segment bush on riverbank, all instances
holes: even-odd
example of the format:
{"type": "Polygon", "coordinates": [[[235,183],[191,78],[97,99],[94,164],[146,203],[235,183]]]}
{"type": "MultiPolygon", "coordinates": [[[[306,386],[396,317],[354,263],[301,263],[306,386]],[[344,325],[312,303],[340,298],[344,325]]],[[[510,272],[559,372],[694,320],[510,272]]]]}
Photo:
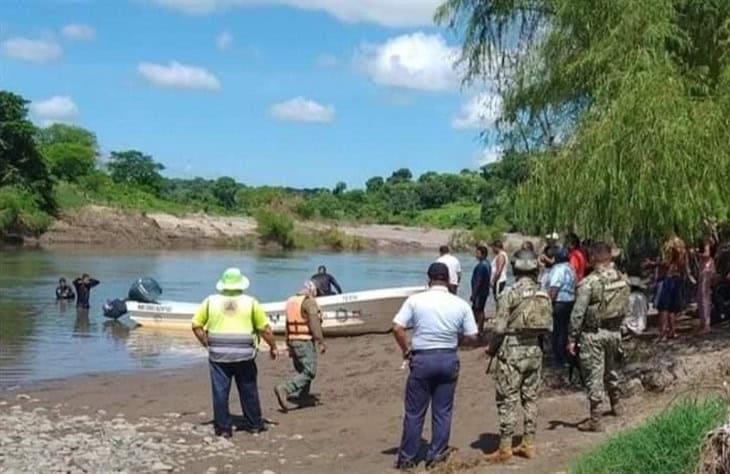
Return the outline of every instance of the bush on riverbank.
{"type": "Polygon", "coordinates": [[[262,208],[257,210],[254,214],[257,224],[257,230],[262,241],[275,243],[279,245],[284,249],[292,249],[296,248],[294,234],[294,220],[287,214],[262,208]]]}
{"type": "Polygon", "coordinates": [[[673,474],[683,474],[695,471],[698,462],[703,441],[707,433],[727,419],[730,403],[726,398],[713,397],[702,401],[692,400],[684,400],[640,427],[619,435],[600,446],[594,451],[580,458],[571,471],[575,474],[609,474],[613,473],[636,474],[652,473],[673,474]]]}
{"type": "Polygon", "coordinates": [[[0,235],[4,235],[17,234],[22,235],[27,234],[38,236],[48,228],[52,222],[52,218],[46,213],[41,210],[40,205],[35,198],[33,194],[17,186],[5,186],[0,188],[0,235]]]}

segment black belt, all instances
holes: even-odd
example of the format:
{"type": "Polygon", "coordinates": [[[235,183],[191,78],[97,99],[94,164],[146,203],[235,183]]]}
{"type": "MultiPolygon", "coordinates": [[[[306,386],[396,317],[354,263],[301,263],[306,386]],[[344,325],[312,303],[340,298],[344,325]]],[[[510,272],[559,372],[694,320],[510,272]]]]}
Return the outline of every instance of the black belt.
{"type": "Polygon", "coordinates": [[[439,348],[435,349],[417,350],[412,350],[411,353],[413,355],[425,354],[448,353],[456,353],[458,349],[454,348],[439,348]]]}

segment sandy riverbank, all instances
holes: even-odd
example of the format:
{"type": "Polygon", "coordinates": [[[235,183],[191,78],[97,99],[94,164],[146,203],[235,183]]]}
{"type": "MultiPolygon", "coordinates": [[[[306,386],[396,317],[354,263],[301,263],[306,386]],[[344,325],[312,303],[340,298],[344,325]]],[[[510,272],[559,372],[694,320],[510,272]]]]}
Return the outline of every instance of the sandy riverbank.
{"type": "MultiPolygon", "coordinates": [[[[211,408],[207,366],[202,364],[182,370],[136,374],[113,374],[47,383],[40,386],[0,392],[0,466],[0,471],[21,472],[64,470],[74,466],[96,472],[117,468],[137,472],[173,470],[179,472],[304,473],[339,472],[362,473],[389,472],[401,432],[403,386],[408,371],[401,370],[399,357],[391,335],[330,340],[329,351],[321,360],[320,372],[313,391],[321,397],[321,405],[284,414],[278,413],[271,387],[292,371],[287,358],[274,362],[259,356],[260,390],[265,416],[278,422],[269,432],[255,436],[237,431],[230,443],[211,437],[211,408]]],[[[577,455],[614,433],[663,408],[672,395],[640,395],[627,400],[628,418],[609,421],[608,433],[599,435],[580,434],[574,426],[586,417],[586,401],[580,392],[559,393],[547,390],[540,402],[538,445],[540,457],[534,461],[517,460],[503,467],[489,467],[489,472],[555,473],[563,471],[577,455]]],[[[485,362],[481,350],[461,351],[461,367],[451,444],[459,449],[456,459],[477,464],[483,453],[496,449],[497,424],[493,381],[484,374],[485,362]]],[[[687,373],[696,380],[708,380],[707,373],[718,375],[718,363],[727,359],[727,327],[708,340],[686,339],[664,347],[667,353],[682,355],[687,373]]],[[[458,472],[483,472],[484,465],[458,472]]],[[[231,403],[233,414],[241,412],[235,401],[231,403]]]]}
{"type": "MultiPolygon", "coordinates": [[[[144,214],[137,212],[92,205],[61,216],[37,242],[41,246],[47,247],[65,245],[100,245],[112,247],[161,248],[187,247],[244,246],[255,242],[257,237],[256,222],[253,218],[244,216],[213,216],[202,214],[195,214],[179,216],[161,213],[144,214]]],[[[398,249],[435,249],[448,242],[454,230],[445,230],[381,225],[337,225],[338,229],[346,234],[361,238],[372,248],[377,250],[398,249]]],[[[298,227],[323,230],[335,224],[309,222],[298,222],[298,227]]]]}

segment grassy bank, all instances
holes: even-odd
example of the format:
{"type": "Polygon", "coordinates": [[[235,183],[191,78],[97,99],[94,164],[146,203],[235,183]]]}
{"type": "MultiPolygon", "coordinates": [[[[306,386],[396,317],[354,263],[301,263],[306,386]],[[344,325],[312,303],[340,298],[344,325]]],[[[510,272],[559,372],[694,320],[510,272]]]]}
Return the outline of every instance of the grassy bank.
{"type": "Polygon", "coordinates": [[[679,402],[669,409],[638,428],[619,435],[600,446],[594,451],[580,458],[571,470],[575,474],[643,474],[647,473],[676,474],[683,474],[695,472],[705,435],[727,419],[730,406],[728,399],[716,397],[703,400],[686,400],[679,402]]]}

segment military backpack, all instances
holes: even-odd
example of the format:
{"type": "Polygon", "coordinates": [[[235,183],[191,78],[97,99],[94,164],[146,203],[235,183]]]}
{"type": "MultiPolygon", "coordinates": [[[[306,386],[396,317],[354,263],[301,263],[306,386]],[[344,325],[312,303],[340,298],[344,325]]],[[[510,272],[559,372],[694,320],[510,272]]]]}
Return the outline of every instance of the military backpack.
{"type": "Polygon", "coordinates": [[[519,301],[510,311],[507,327],[509,333],[532,334],[542,334],[552,331],[552,302],[550,297],[546,292],[535,289],[529,289],[521,292],[519,301]]]}
{"type": "Polygon", "coordinates": [[[627,279],[618,271],[603,273],[599,275],[599,281],[601,285],[600,294],[600,298],[595,308],[595,316],[598,321],[612,321],[625,316],[628,307],[631,290],[627,279]]]}

